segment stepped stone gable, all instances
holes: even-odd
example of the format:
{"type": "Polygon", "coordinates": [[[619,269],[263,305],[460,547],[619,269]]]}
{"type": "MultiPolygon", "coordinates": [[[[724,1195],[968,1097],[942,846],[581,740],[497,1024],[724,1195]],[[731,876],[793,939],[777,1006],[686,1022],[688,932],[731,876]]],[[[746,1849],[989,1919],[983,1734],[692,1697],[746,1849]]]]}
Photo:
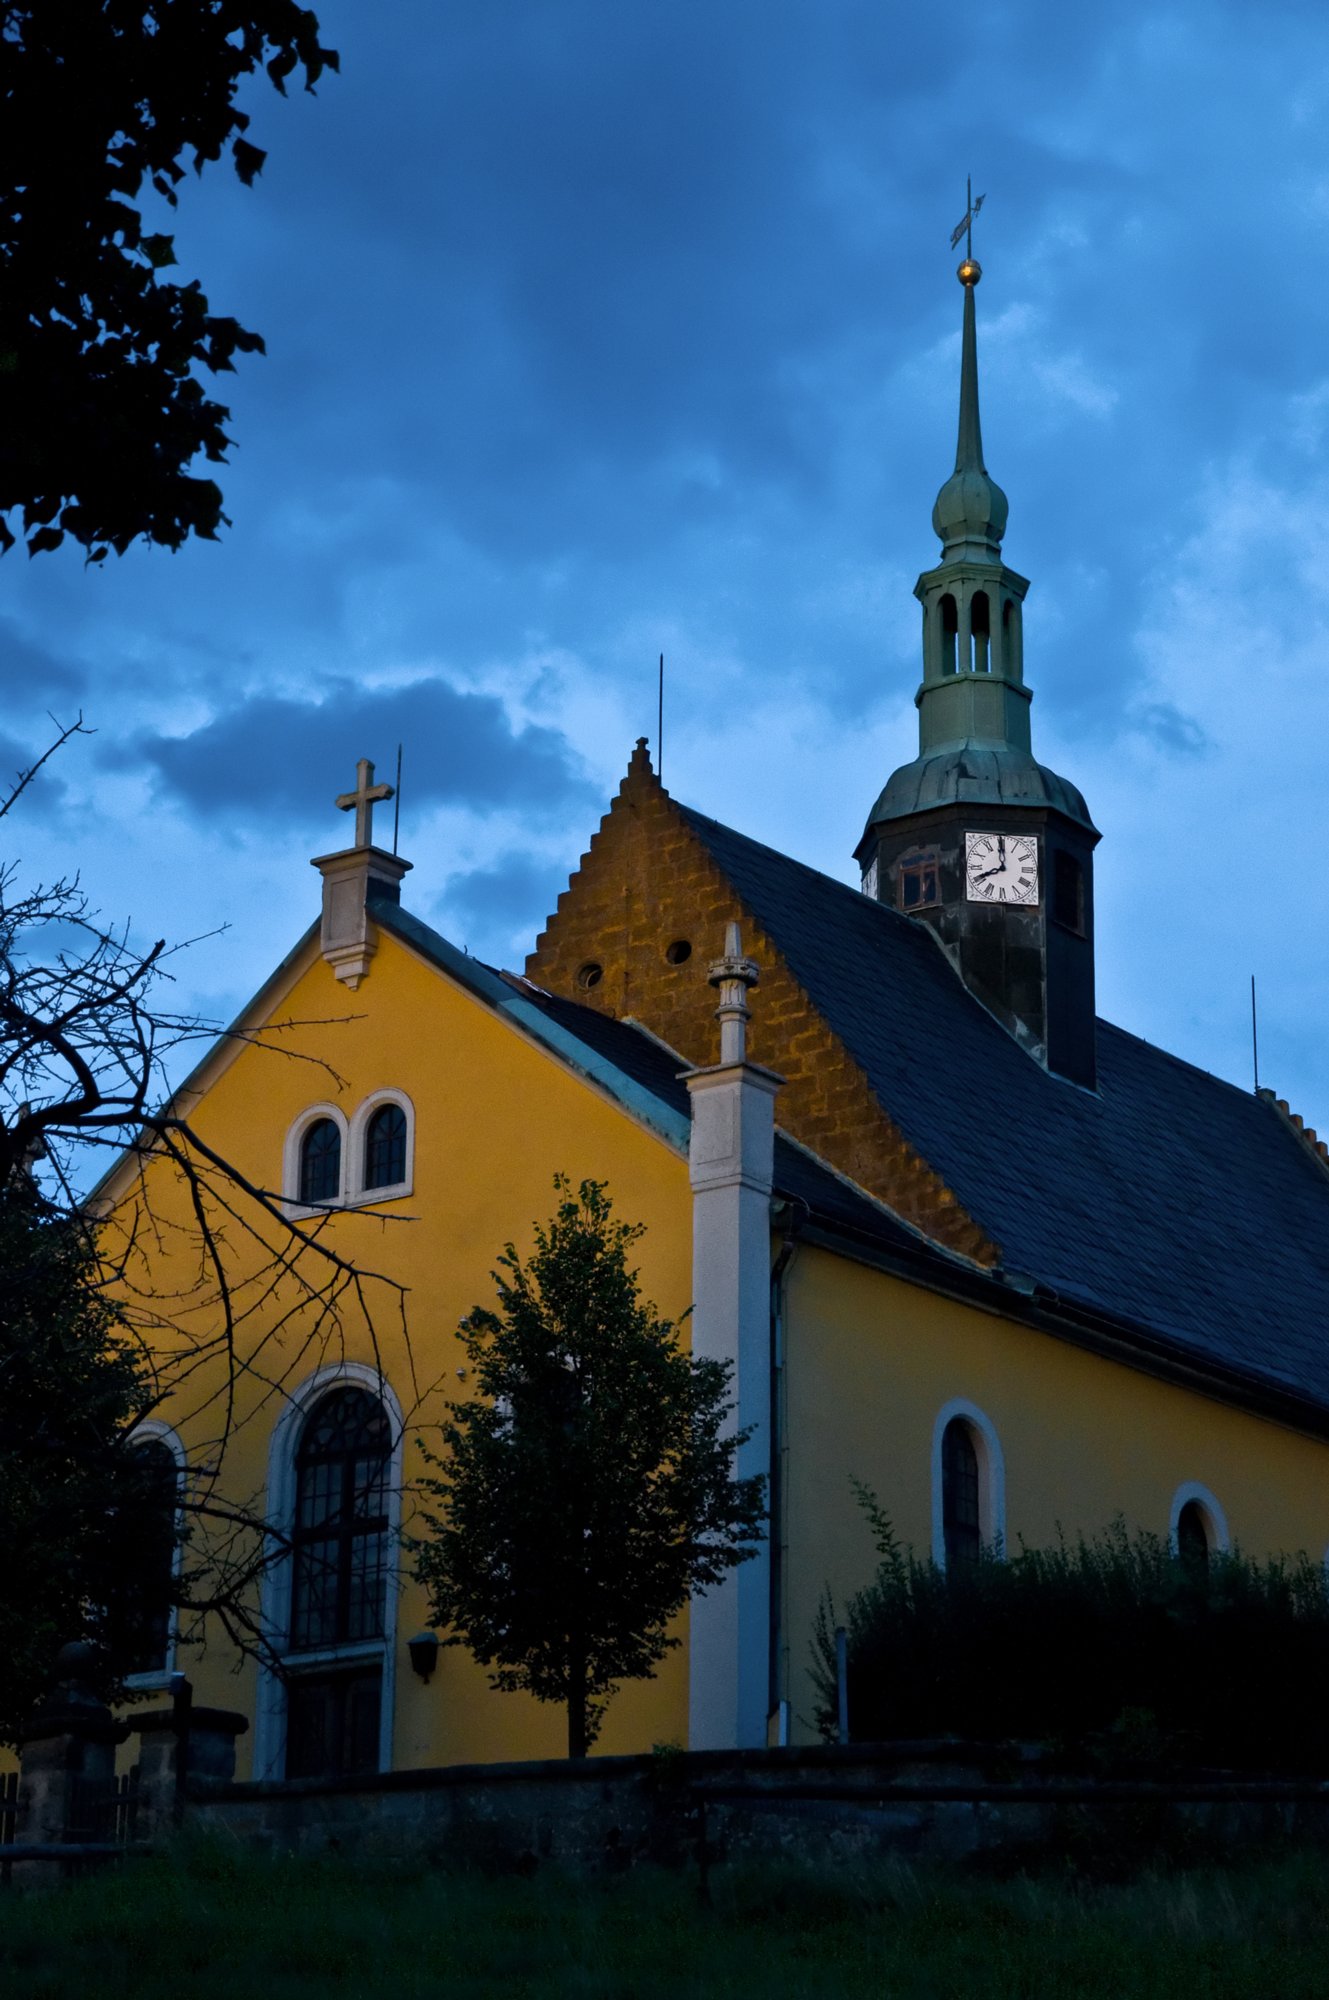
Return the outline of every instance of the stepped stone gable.
{"type": "Polygon", "coordinates": [[[747,951],[762,970],[752,1032],[752,1057],[785,1077],[778,1113],[781,1126],[940,1245],[988,1267],[1001,1255],[942,1180],[901,1134],[878,1101],[862,1068],[835,1034],[657,778],[642,740],[635,749],[624,781],[526,964],[527,978],[547,991],[612,1016],[637,1020],[695,1065],[716,1059],[715,997],[705,978],[705,965],[722,950],[726,922],[739,920],[747,951]],[[669,948],[684,942],[692,947],[686,959],[671,963],[669,948]]]}

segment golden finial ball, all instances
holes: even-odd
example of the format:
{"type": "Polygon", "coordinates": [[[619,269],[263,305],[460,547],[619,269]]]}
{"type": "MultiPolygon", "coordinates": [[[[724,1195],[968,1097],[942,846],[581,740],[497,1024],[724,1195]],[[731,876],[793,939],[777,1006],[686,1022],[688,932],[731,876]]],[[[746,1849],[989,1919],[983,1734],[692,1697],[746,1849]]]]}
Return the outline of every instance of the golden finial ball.
{"type": "Polygon", "coordinates": [[[959,264],[956,276],[961,284],[967,287],[973,287],[980,281],[982,274],[981,267],[976,260],[968,257],[959,264]]]}

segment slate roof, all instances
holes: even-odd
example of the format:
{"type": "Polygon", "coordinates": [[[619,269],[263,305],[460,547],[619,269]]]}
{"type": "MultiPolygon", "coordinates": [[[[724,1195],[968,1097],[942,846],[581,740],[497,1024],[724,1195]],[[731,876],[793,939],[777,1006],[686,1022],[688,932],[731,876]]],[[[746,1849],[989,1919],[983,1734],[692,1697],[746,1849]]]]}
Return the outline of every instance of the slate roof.
{"type": "MultiPolygon", "coordinates": [[[[1026,1275],[1061,1300],[1144,1330],[1187,1357],[1329,1407],[1329,1173],[1268,1104],[1101,1020],[1098,1024],[1098,1090],[1089,1092],[1043,1071],[965,988],[929,931],[913,920],[688,808],[679,808],[827,1021],[863,1068],[884,1110],[1002,1250],[1004,1269],[1026,1275]]],[[[759,995],[751,1028],[754,1058],[762,1060],[759,995]]]]}

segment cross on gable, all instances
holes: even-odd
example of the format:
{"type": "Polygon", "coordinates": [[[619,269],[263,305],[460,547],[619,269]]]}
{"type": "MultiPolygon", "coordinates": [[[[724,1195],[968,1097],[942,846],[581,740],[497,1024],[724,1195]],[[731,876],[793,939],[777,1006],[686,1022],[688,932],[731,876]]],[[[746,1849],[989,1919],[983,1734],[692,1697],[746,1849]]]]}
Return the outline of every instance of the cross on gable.
{"type": "Polygon", "coordinates": [[[374,804],[394,797],[394,787],[385,783],[374,784],[374,763],[361,757],[357,764],[357,781],[355,790],[337,797],[336,806],[343,811],[355,810],[356,818],[354,847],[359,848],[372,846],[372,816],[374,804]]]}

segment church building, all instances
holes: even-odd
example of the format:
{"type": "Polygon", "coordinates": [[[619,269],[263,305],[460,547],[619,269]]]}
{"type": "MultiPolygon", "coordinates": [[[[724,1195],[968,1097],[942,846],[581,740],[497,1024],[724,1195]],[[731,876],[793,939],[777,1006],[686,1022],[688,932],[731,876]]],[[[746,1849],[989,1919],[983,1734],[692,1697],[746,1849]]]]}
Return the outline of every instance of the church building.
{"type": "MultiPolygon", "coordinates": [[[[1075,784],[1036,761],[1024,659],[1026,579],[1005,564],[1006,498],[983,463],[975,309],[980,267],[965,257],[958,452],[931,515],[941,554],[915,586],[923,612],[918,751],[864,808],[854,889],[672,798],[639,741],[619,790],[519,976],[472,960],[409,912],[408,863],[373,843],[373,767],[360,766],[355,845],[320,859],[322,913],[179,1095],[194,1131],[329,1247],[403,1286],[404,1319],[343,1317],[337,1339],[291,1359],[282,1298],[255,1262],[233,1336],[241,1363],[222,1480],[236,1500],[261,1504],[284,1549],[264,1574],[257,1613],[283,1672],[261,1668],[219,1627],[198,1652],[165,1635],[142,1685],[184,1667],[200,1700],[249,1712],[241,1770],[276,1778],[559,1754],[563,1719],[522,1696],[495,1693],[464,1649],[409,1648],[428,1616],[396,1538],[423,1469],[418,1441],[468,1385],[458,1322],[492,1295],[495,1256],[552,1211],[554,1172],[606,1181],[618,1215],[639,1222],[642,1290],[697,1349],[733,1362],[744,1471],[766,1475],[770,1518],[760,1555],[691,1606],[659,1675],[614,1698],[597,1749],[746,1745],[811,1739],[810,1636],[824,1587],[842,1604],[875,1565],[853,1482],[872,1487],[902,1539],[946,1564],[974,1550],[1101,1531],[1118,1516],[1194,1550],[1324,1551],[1329,1543],[1329,1152],[1272,1093],[1239,1090],[1095,1017],[1094,819],[1075,784]]],[[[168,1160],[125,1158],[97,1191],[100,1209],[139,1233],[147,1279],[164,1302],[189,1299],[187,1199],[168,1160]]],[[[217,1427],[195,1370],[148,1427],[192,1479],[217,1427]]]]}

